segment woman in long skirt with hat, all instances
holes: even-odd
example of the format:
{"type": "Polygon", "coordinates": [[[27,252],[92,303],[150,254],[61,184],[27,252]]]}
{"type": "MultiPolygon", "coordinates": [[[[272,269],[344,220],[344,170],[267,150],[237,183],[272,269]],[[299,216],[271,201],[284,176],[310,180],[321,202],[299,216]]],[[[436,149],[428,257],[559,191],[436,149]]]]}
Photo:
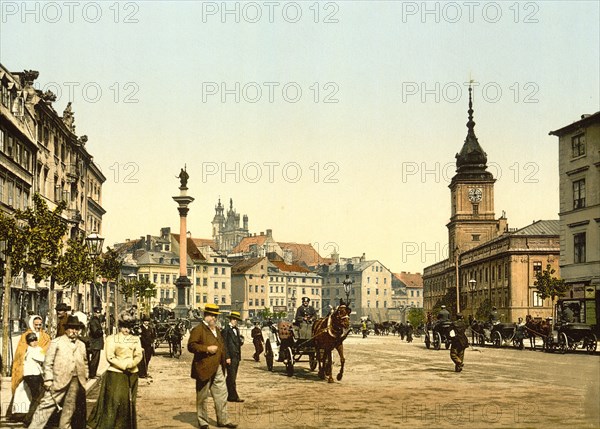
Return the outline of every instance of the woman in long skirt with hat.
{"type": "Polygon", "coordinates": [[[131,335],[132,321],[120,321],[119,323],[119,332],[106,338],[105,348],[106,352],[106,358],[110,366],[102,378],[99,397],[87,423],[90,428],[97,429],[137,429],[135,404],[138,381],[138,366],[143,356],[143,351],[139,337],[131,335]]]}

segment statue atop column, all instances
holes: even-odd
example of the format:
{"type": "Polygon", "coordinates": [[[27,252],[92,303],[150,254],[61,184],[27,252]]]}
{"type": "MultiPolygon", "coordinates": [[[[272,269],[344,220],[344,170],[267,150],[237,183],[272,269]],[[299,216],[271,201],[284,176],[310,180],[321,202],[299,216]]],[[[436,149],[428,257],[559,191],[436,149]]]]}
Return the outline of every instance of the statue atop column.
{"type": "Polygon", "coordinates": [[[180,180],[180,184],[181,184],[180,188],[187,188],[187,182],[189,178],[189,175],[186,170],[186,165],[184,165],[184,168],[182,168],[178,176],[175,177],[178,177],[180,180]]]}

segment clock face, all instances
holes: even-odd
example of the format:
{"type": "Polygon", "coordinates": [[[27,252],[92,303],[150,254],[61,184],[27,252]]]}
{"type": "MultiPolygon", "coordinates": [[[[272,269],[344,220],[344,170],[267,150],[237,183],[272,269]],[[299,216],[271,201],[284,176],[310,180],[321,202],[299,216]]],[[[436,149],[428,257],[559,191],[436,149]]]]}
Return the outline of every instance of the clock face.
{"type": "Polygon", "coordinates": [[[479,203],[482,199],[482,190],[479,188],[470,188],[468,192],[468,196],[469,200],[473,203],[479,203]]]}

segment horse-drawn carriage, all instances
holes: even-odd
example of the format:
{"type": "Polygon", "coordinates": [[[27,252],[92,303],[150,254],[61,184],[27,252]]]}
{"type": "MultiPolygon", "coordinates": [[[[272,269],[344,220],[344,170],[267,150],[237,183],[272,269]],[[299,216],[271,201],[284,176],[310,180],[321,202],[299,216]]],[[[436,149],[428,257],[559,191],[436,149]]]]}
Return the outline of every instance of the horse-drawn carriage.
{"type": "Polygon", "coordinates": [[[154,350],[158,349],[163,343],[169,346],[169,356],[179,358],[182,352],[182,339],[187,329],[189,329],[189,320],[185,319],[171,319],[164,321],[154,320],[153,322],[156,334],[156,337],[154,341],[154,350]]]}
{"type": "Polygon", "coordinates": [[[440,349],[442,342],[447,350],[450,346],[450,338],[449,333],[452,323],[449,321],[440,321],[434,324],[429,322],[426,326],[424,342],[427,349],[431,347],[436,350],[440,349]]]}
{"type": "Polygon", "coordinates": [[[590,326],[582,323],[562,323],[561,325],[557,325],[550,335],[546,336],[544,340],[544,351],[557,351],[565,354],[567,350],[574,351],[580,348],[584,349],[591,354],[595,352],[597,347],[597,339],[590,326]]]}
{"type": "Polygon", "coordinates": [[[524,346],[523,341],[525,337],[525,325],[518,325],[514,323],[504,323],[486,324],[473,321],[471,325],[475,344],[482,346],[486,346],[486,343],[490,343],[497,347],[511,344],[515,347],[522,350],[524,346]]]}
{"type": "Polygon", "coordinates": [[[265,342],[265,357],[268,370],[272,372],[274,361],[281,362],[286,366],[286,374],[291,377],[294,373],[294,367],[295,363],[300,362],[303,357],[307,357],[311,371],[315,369],[317,365],[316,351],[310,335],[312,324],[307,324],[309,331],[308,338],[300,339],[298,333],[294,333],[292,322],[281,321],[276,326],[272,325],[263,328],[263,335],[267,338],[265,342]]]}

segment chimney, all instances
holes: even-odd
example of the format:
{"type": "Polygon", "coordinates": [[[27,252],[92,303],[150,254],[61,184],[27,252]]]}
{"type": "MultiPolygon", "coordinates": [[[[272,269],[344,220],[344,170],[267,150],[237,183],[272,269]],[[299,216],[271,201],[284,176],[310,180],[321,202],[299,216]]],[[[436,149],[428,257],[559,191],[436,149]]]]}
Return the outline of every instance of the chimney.
{"type": "Polygon", "coordinates": [[[171,231],[171,228],[169,227],[164,227],[162,228],[161,229],[161,238],[166,239],[168,239],[169,235],[171,231]]]}
{"type": "Polygon", "coordinates": [[[260,234],[260,236],[264,236],[264,232],[261,231],[260,234]]]}
{"type": "Polygon", "coordinates": [[[362,261],[360,262],[362,262],[366,261],[366,257],[365,253],[363,253],[360,260],[362,261]]]}
{"type": "Polygon", "coordinates": [[[151,235],[146,235],[146,243],[145,241],[146,246],[146,250],[150,251],[151,249],[152,251],[151,244],[151,235]]]}
{"type": "Polygon", "coordinates": [[[272,229],[267,229],[266,232],[267,237],[273,238],[272,237],[272,229]]]}

